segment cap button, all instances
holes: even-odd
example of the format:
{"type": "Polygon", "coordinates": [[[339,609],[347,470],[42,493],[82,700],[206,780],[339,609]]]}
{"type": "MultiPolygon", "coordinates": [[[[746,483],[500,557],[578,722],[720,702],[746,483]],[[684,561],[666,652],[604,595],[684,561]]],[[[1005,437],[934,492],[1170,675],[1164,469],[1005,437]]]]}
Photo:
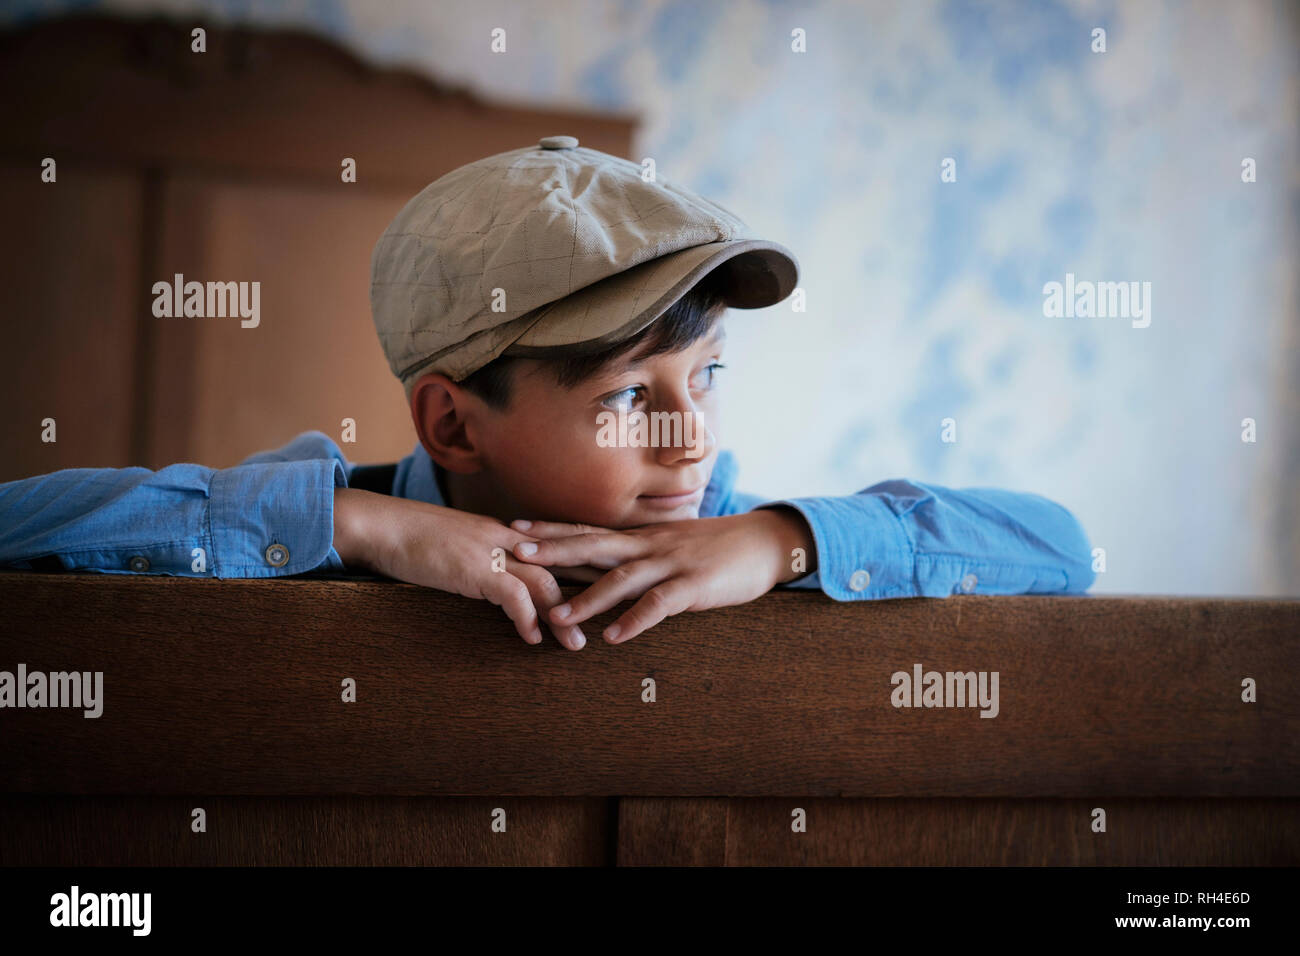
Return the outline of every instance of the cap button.
{"type": "Polygon", "coordinates": [[[547,149],[563,149],[576,147],[579,141],[575,137],[563,135],[543,137],[539,142],[539,147],[547,149]]]}

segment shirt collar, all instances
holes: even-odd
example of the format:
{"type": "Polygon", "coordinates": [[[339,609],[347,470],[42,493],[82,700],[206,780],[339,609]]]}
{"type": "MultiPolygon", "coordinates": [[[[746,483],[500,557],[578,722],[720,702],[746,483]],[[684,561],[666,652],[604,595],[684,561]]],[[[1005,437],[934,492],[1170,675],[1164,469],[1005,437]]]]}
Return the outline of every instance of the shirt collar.
{"type": "Polygon", "coordinates": [[[412,453],[399,463],[394,482],[394,496],[427,502],[435,505],[446,506],[437,479],[438,467],[418,441],[412,453]]]}

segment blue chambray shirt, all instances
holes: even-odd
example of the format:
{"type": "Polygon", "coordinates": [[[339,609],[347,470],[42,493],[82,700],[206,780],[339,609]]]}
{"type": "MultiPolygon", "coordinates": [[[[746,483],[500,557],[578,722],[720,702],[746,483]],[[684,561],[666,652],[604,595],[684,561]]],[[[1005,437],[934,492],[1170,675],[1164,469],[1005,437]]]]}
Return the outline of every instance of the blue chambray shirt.
{"type": "MultiPolygon", "coordinates": [[[[144,573],[227,578],[349,573],[333,546],[333,495],[356,468],[325,433],[309,430],[278,449],[256,454],[227,470],[182,462],[160,469],[71,469],[0,484],[0,566],[18,569],[38,567],[120,574],[144,573]]],[[[883,481],[853,495],[769,500],[734,489],[738,466],[731,451],[721,451],[698,514],[709,518],[786,504],[806,518],[816,545],[816,571],[784,586],[819,589],[836,600],[848,601],[955,594],[1083,593],[1094,583],[1089,540],[1077,519],[1063,507],[1039,495],[989,488],[954,489],[900,479],[883,481]]],[[[395,470],[393,495],[443,505],[435,464],[419,443],[395,470]]]]}

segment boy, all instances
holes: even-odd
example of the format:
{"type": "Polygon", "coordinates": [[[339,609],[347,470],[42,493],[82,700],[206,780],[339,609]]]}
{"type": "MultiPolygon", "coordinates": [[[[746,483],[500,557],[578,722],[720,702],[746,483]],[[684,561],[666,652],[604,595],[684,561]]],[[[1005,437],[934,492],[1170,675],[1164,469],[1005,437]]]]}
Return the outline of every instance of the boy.
{"type": "Polygon", "coordinates": [[[162,469],[72,469],[0,485],[0,563],[17,568],[247,577],[362,570],[498,603],[528,643],[542,642],[541,620],[572,651],[586,644],[580,624],[624,600],[635,601],[602,635],[613,644],[628,640],[671,614],[747,602],[780,585],[821,589],[837,601],[979,593],[1080,593],[1093,583],[1089,541],[1070,512],[1040,496],[986,488],[957,490],[899,480],[885,481],[854,495],[768,502],[733,490],[737,463],[718,446],[716,373],[722,366],[725,309],[772,306],[792,294],[798,279],[797,261],[783,245],[755,238],[732,212],[663,180],[646,182],[640,167],[558,136],[466,165],[436,180],[407,203],[378,241],[372,259],[371,312],[391,369],[404,385],[419,443],[394,469],[352,466],[329,437],[314,431],[226,470],[181,463],[162,469]],[[637,415],[685,424],[662,442],[628,441],[637,415]],[[591,584],[564,603],[557,575],[591,584]]]}

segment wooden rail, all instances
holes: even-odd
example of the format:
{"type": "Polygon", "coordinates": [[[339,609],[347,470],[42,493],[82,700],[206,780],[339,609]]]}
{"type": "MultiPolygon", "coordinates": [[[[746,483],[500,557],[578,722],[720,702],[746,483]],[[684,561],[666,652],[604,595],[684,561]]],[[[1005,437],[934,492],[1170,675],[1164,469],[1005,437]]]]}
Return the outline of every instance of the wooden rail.
{"type": "Polygon", "coordinates": [[[1133,597],[960,597],[842,604],[807,592],[777,591],[747,605],[679,616],[622,646],[604,645],[594,625],[582,652],[522,643],[498,607],[387,580],[218,581],[120,575],[0,573],[0,672],[103,672],[102,715],[89,719],[77,708],[0,707],[0,864],[209,863],[1100,863],[1230,865],[1300,863],[1300,601],[1133,597]],[[896,707],[895,673],[910,673],[998,672],[996,717],[992,707],[896,707]],[[194,807],[207,812],[208,833],[190,832],[194,807]],[[1246,678],[1255,681],[1257,702],[1241,699],[1246,678]],[[1093,830],[1096,807],[1106,811],[1106,832],[1093,830]],[[491,829],[498,808],[508,823],[504,834],[491,829]],[[343,700],[348,679],[355,682],[356,702],[343,700]],[[807,831],[791,829],[802,809],[807,831]]]}

